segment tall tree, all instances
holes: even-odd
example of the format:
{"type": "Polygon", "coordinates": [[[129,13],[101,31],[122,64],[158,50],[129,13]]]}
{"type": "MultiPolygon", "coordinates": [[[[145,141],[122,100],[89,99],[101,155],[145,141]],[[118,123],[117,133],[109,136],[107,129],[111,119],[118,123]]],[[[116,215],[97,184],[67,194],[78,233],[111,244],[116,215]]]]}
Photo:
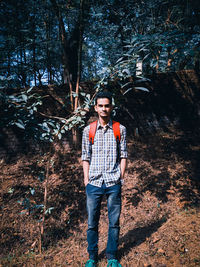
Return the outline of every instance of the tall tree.
{"type": "MultiPolygon", "coordinates": [[[[66,82],[71,86],[71,91],[75,92],[80,65],[82,66],[84,79],[99,78],[103,76],[105,71],[113,66],[119,58],[132,62],[132,66],[136,64],[138,60],[143,63],[143,72],[174,70],[199,66],[200,35],[199,23],[200,17],[198,0],[168,0],[164,1],[160,0],[135,1],[127,0],[122,1],[116,0],[103,1],[85,0],[45,0],[41,1],[37,0],[2,0],[0,4],[2,41],[0,52],[2,63],[2,73],[4,77],[1,81],[1,85],[23,86],[37,84],[66,82]],[[81,51],[84,53],[79,57],[81,51]]],[[[70,99],[74,106],[74,99],[70,99]]]]}

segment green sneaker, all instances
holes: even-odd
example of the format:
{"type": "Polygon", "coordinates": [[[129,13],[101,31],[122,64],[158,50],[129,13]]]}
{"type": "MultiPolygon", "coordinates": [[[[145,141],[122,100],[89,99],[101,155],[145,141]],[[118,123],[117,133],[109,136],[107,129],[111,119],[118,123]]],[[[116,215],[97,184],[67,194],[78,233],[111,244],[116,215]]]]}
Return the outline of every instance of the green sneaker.
{"type": "Polygon", "coordinates": [[[85,267],[96,267],[96,262],[94,260],[90,259],[86,262],[85,267]]]}
{"type": "Polygon", "coordinates": [[[110,259],[112,260],[108,260],[108,264],[107,267],[122,267],[122,266],[119,262],[119,261],[115,259],[110,259]]]}

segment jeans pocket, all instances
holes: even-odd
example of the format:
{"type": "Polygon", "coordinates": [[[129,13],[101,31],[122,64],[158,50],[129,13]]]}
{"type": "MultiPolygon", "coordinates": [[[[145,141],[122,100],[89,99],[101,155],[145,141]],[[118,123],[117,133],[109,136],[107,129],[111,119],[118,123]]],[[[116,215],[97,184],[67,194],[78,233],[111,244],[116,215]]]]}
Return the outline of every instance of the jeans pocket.
{"type": "Polygon", "coordinates": [[[87,190],[89,183],[85,186],[85,190],[87,193],[87,190]]]}

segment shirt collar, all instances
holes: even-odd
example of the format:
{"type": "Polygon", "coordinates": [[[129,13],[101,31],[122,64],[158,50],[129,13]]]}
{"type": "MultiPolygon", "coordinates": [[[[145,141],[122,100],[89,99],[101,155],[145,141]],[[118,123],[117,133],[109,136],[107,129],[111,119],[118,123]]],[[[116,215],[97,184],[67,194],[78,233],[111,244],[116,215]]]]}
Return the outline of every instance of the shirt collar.
{"type": "MultiPolygon", "coordinates": [[[[106,126],[107,127],[112,128],[112,121],[111,118],[106,126]]],[[[102,128],[103,128],[100,123],[98,119],[97,125],[97,129],[102,128]]]]}

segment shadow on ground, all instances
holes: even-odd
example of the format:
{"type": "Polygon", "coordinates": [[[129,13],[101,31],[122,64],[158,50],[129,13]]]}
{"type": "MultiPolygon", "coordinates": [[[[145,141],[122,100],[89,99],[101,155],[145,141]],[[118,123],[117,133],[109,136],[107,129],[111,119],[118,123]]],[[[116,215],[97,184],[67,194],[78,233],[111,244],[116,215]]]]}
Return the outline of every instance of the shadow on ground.
{"type": "MultiPolygon", "coordinates": [[[[155,232],[159,229],[166,220],[164,219],[162,219],[151,223],[148,225],[142,227],[138,227],[128,231],[125,235],[120,238],[119,241],[120,248],[118,251],[118,258],[120,259],[125,255],[134,247],[138,246],[142,243],[155,232]]],[[[99,255],[99,258],[100,260],[104,258],[106,251],[107,250],[103,250],[99,255]]]]}
{"type": "Polygon", "coordinates": [[[180,200],[185,203],[185,205],[200,205],[200,181],[199,166],[198,164],[200,156],[200,146],[198,142],[198,136],[191,132],[187,132],[177,137],[171,134],[167,134],[163,137],[159,136],[155,136],[141,141],[141,140],[132,145],[130,149],[130,153],[131,161],[136,162],[129,170],[130,173],[135,171],[138,177],[136,186],[134,184],[134,192],[132,195],[128,194],[128,201],[136,207],[141,200],[143,195],[148,191],[152,192],[162,203],[167,202],[172,189],[179,196],[180,200]],[[141,146],[137,143],[141,143],[141,146]]]}

